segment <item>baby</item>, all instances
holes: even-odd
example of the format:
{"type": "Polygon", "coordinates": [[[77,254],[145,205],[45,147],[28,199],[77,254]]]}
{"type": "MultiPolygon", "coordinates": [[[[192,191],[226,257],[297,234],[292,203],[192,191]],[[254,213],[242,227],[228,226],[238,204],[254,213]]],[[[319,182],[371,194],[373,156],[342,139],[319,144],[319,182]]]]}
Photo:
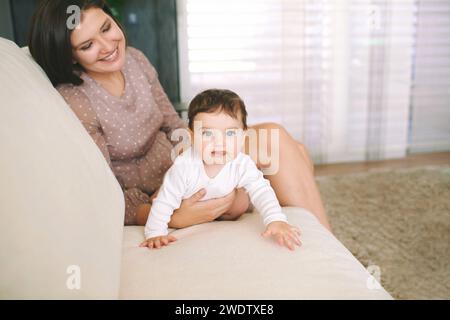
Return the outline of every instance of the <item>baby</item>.
{"type": "Polygon", "coordinates": [[[190,104],[188,113],[190,130],[193,135],[193,145],[176,158],[173,164],[165,174],[163,182],[153,203],[145,228],[145,241],[141,243],[140,247],[157,248],[167,245],[177,239],[173,236],[168,234],[168,223],[174,211],[179,208],[182,200],[190,197],[200,189],[206,188],[206,195],[200,200],[206,200],[225,196],[236,188],[243,188],[248,192],[251,202],[261,215],[266,228],[262,235],[266,237],[273,236],[279,244],[294,251],[295,245],[301,246],[299,229],[287,223],[287,217],[283,214],[275,194],[268,181],[249,156],[242,152],[245,134],[247,129],[246,118],[247,114],[244,103],[237,94],[228,90],[211,89],[198,94],[190,104]]]}

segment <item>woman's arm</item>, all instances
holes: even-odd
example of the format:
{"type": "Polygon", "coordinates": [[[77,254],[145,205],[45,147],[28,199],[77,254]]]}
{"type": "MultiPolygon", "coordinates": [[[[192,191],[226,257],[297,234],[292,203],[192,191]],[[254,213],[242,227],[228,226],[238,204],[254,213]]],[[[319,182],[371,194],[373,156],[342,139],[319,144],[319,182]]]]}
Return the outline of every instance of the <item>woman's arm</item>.
{"type": "Polygon", "coordinates": [[[213,221],[225,213],[232,205],[236,195],[236,191],[234,189],[231,193],[224,197],[205,201],[199,201],[204,195],[204,190],[202,189],[189,198],[184,200],[181,205],[180,208],[175,211],[169,224],[170,227],[175,228],[184,228],[189,226],[213,221]]]}
{"type": "MultiPolygon", "coordinates": [[[[72,85],[64,85],[56,88],[76,115],[97,146],[100,150],[111,169],[113,169],[111,160],[104,134],[95,112],[88,97],[78,88],[72,85]]],[[[138,188],[133,188],[124,190],[123,189],[125,202],[125,225],[136,225],[138,217],[140,205],[150,202],[150,196],[138,188]]],[[[118,179],[121,186],[124,184],[118,179]]]]}
{"type": "Polygon", "coordinates": [[[128,50],[140,65],[141,69],[145,74],[150,85],[152,94],[155,101],[164,118],[161,130],[165,132],[169,140],[174,145],[178,143],[177,141],[171,141],[171,135],[174,130],[178,128],[187,128],[186,124],[179,116],[166,94],[158,78],[158,74],[156,70],[143,53],[135,48],[129,47],[128,50]]]}
{"type": "Polygon", "coordinates": [[[98,147],[102,153],[109,166],[111,167],[111,160],[102,129],[101,128],[97,115],[93,108],[89,99],[78,87],[71,85],[64,85],[57,88],[57,89],[75,114],[98,147]]]}
{"type": "MultiPolygon", "coordinates": [[[[226,196],[221,198],[204,201],[199,201],[204,195],[205,190],[201,189],[189,198],[182,201],[180,208],[174,211],[174,212],[169,223],[169,227],[178,229],[188,227],[194,225],[213,221],[228,211],[228,210],[236,199],[236,189],[226,196]]],[[[145,225],[151,209],[151,200],[155,197],[157,192],[155,192],[152,197],[149,203],[141,204],[137,210],[137,221],[138,225],[145,225]]]]}

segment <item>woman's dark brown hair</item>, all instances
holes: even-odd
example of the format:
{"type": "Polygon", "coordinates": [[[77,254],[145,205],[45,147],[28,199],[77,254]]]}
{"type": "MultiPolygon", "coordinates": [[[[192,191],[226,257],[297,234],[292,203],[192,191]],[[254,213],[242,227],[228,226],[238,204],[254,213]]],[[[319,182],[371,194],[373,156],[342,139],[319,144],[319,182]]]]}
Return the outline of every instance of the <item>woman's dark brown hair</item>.
{"type": "Polygon", "coordinates": [[[247,113],[245,105],[242,99],[237,94],[232,91],[224,89],[210,89],[200,93],[194,97],[189,106],[188,112],[189,128],[193,130],[194,119],[197,114],[202,112],[207,113],[213,113],[217,111],[222,111],[235,119],[240,119],[242,122],[244,130],[247,130],[247,113]]]}
{"type": "Polygon", "coordinates": [[[78,64],[73,64],[73,58],[72,47],[70,38],[72,30],[67,27],[67,21],[70,15],[66,10],[71,6],[78,6],[81,11],[93,8],[97,8],[101,9],[115,21],[124,32],[124,29],[113,15],[111,10],[104,0],[41,0],[34,13],[29,34],[28,45],[31,54],[35,60],[42,68],[46,73],[55,88],[58,84],[69,83],[80,86],[83,82],[79,75],[83,68],[78,64]]]}

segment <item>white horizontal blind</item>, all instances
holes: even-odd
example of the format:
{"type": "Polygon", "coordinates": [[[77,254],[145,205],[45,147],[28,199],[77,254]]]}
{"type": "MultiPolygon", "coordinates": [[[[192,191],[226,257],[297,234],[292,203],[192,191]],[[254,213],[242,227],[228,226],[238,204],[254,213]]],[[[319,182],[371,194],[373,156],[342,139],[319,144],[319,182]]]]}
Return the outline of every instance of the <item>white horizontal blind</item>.
{"type": "Polygon", "coordinates": [[[293,136],[308,145],[314,155],[320,155],[326,140],[324,128],[327,120],[325,107],[330,103],[330,88],[332,60],[330,5],[325,1],[310,1],[248,0],[244,1],[182,0],[178,2],[180,51],[181,95],[183,101],[188,102],[199,92],[208,88],[225,88],[233,90],[244,99],[249,113],[249,124],[271,121],[283,124],[293,136]]]}
{"type": "Polygon", "coordinates": [[[338,150],[344,154],[335,153],[332,161],[349,160],[374,160],[401,157],[406,154],[407,146],[410,99],[411,73],[415,31],[415,15],[416,9],[415,2],[411,0],[354,0],[349,2],[349,58],[347,67],[349,72],[348,110],[345,124],[346,128],[345,145],[338,150]]]}
{"type": "Polygon", "coordinates": [[[419,0],[418,5],[417,38],[415,54],[412,96],[412,120],[410,153],[422,152],[445,151],[450,150],[450,1],[442,0],[438,1],[428,0],[419,0]]]}
{"type": "Polygon", "coordinates": [[[305,143],[316,162],[334,162],[392,157],[404,154],[406,147],[409,98],[411,53],[414,30],[414,1],[385,1],[353,0],[343,1],[321,0],[248,0],[244,1],[198,0],[179,0],[177,4],[180,48],[181,95],[184,102],[188,102],[200,91],[211,87],[227,88],[235,91],[246,101],[250,124],[266,121],[279,122],[297,139],[305,143]]]}

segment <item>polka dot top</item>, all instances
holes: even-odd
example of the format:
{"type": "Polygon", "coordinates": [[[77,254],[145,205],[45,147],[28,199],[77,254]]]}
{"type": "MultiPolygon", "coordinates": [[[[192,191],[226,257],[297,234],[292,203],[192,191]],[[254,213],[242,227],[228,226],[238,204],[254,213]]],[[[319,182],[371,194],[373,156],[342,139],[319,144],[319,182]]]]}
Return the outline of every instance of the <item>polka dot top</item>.
{"type": "Polygon", "coordinates": [[[125,225],[131,225],[136,224],[136,215],[137,207],[145,203],[149,203],[150,196],[161,185],[164,174],[172,164],[170,155],[172,147],[177,142],[171,142],[170,137],[173,130],[188,126],[178,116],[159,82],[157,72],[142,52],[129,46],[126,51],[126,59],[122,70],[125,80],[125,88],[121,97],[114,96],[87,74],[83,73],[81,77],[85,82],[79,86],[68,84],[62,84],[56,88],[73,110],[103,154],[119,182],[124,192],[126,208],[125,217],[125,225]]]}

